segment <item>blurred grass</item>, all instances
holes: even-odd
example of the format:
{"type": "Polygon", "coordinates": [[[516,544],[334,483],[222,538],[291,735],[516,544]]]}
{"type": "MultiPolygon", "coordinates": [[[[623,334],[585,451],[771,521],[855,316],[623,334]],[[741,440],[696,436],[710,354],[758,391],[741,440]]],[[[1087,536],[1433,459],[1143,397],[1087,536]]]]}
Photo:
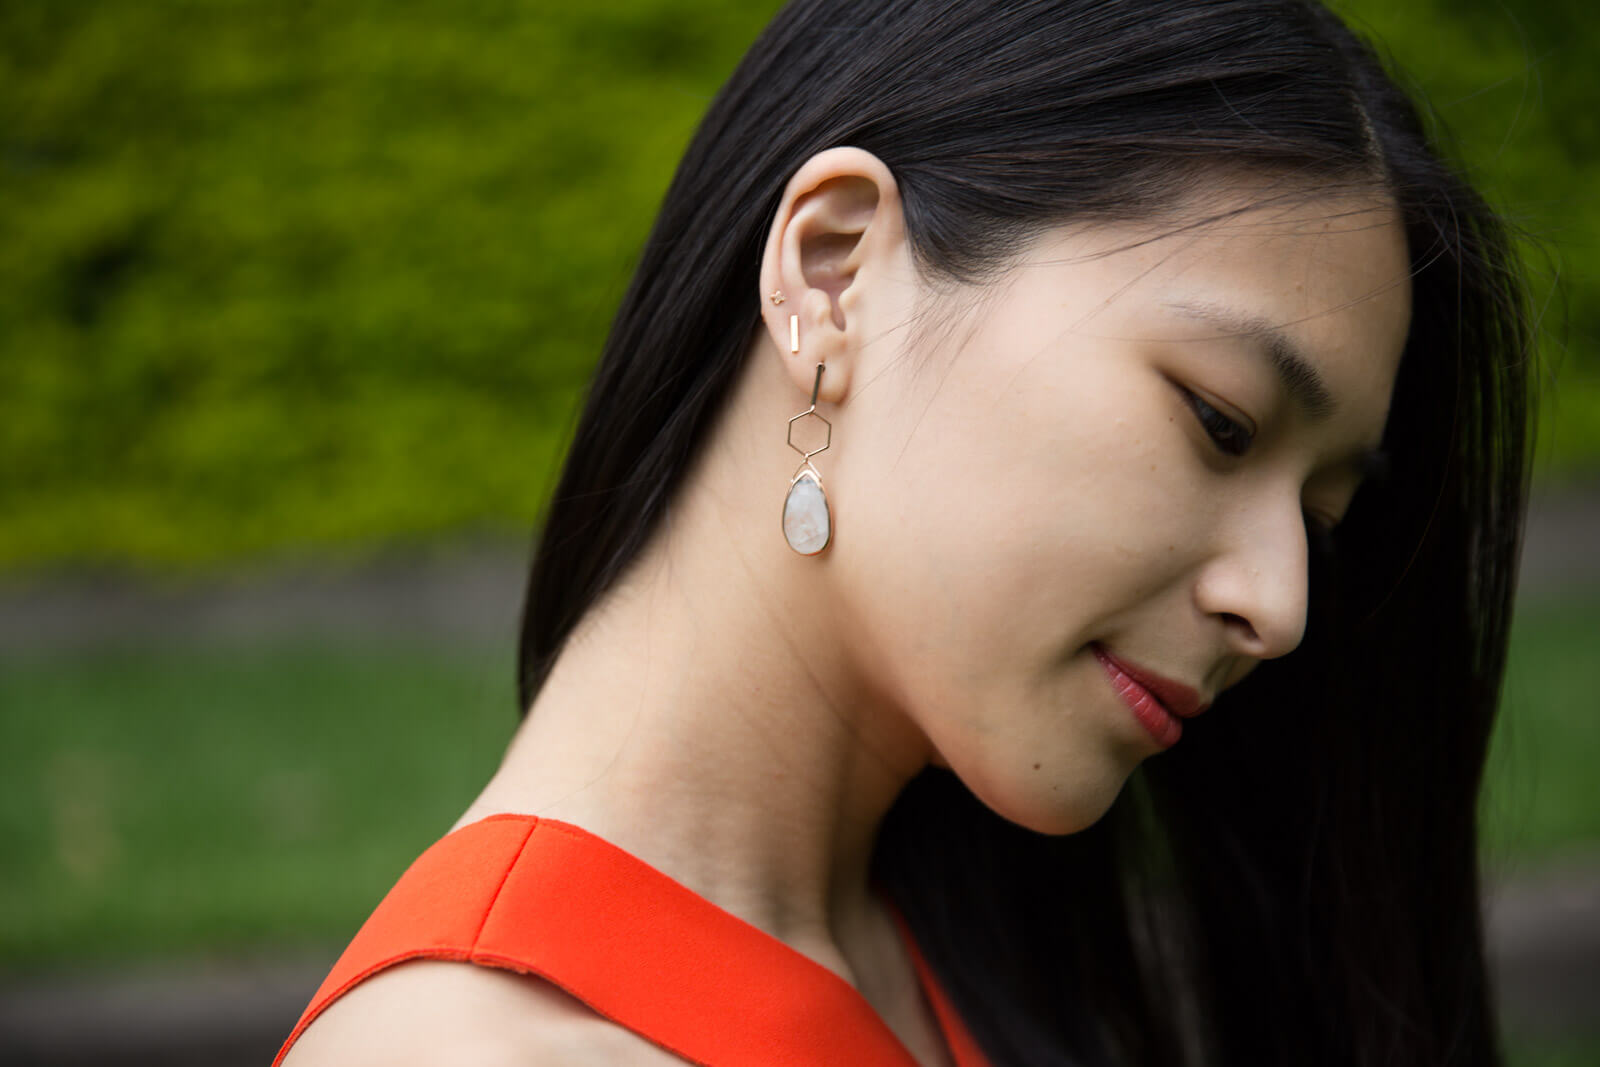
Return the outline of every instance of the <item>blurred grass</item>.
{"type": "Polygon", "coordinates": [[[1600,850],[1600,683],[1600,595],[1547,595],[1521,598],[1513,628],[1511,659],[1487,769],[1482,807],[1484,843],[1492,872],[1498,856],[1518,867],[1581,845],[1600,850]]]}
{"type": "Polygon", "coordinates": [[[145,648],[0,661],[0,826],[7,872],[0,882],[0,964],[10,967],[214,950],[342,943],[413,857],[448,829],[492,772],[514,726],[510,656],[397,646],[332,648],[289,645],[228,650],[145,648]]]}
{"type": "MultiPolygon", "coordinates": [[[[7,861],[0,887],[0,968],[23,970],[104,959],[342,944],[413,857],[448,829],[492,773],[514,725],[510,654],[399,646],[327,648],[280,644],[236,649],[148,648],[0,660],[0,853],[7,861]]],[[[1594,695],[1600,687],[1600,598],[1531,602],[1518,613],[1505,709],[1493,748],[1485,800],[1488,868],[1523,868],[1571,850],[1600,848],[1600,722],[1594,695]]]]}
{"type": "MultiPolygon", "coordinates": [[[[104,564],[145,571],[213,569],[289,551],[356,553],[464,530],[532,529],[566,446],[568,425],[661,194],[704,107],[777,5],[777,0],[589,0],[582,4],[394,0],[384,5],[243,0],[0,3],[0,571],[104,564]]],[[[1339,8],[1380,36],[1455,133],[1471,173],[1555,258],[1535,257],[1551,365],[1563,364],[1540,467],[1546,477],[1600,473],[1600,199],[1600,92],[1592,75],[1600,28],[1585,0],[1341,0],[1339,8]],[[1558,272],[1571,298],[1555,298],[1558,272]]]]}
{"type": "Polygon", "coordinates": [[[1512,1035],[1507,1039],[1507,1067],[1595,1067],[1600,1064],[1600,1039],[1575,1038],[1564,1041],[1523,1037],[1512,1035]]]}

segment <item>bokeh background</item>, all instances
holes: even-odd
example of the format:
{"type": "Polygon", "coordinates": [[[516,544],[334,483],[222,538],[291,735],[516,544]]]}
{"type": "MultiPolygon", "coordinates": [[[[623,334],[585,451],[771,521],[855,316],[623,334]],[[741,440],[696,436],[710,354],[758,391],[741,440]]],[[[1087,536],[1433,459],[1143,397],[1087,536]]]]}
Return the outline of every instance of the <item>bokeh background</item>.
{"type": "MultiPolygon", "coordinates": [[[[523,564],[604,333],[678,156],[709,99],[778,5],[770,0],[388,0],[9,1],[0,5],[0,1062],[264,1062],[358,923],[411,859],[450,825],[491,772],[515,723],[512,648],[523,564]]],[[[1466,169],[1519,228],[1539,297],[1542,407],[1536,507],[1506,698],[1483,805],[1497,960],[1515,1065],[1600,1064],[1600,1025],[1569,1008],[1600,967],[1600,199],[1600,18],[1585,0],[1349,0],[1337,6],[1403,66],[1466,169]]]]}

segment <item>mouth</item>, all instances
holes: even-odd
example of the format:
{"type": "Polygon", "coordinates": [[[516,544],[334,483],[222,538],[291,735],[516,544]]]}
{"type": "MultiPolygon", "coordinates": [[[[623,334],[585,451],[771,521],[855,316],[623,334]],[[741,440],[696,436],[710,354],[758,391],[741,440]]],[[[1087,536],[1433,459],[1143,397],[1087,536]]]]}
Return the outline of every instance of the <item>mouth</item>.
{"type": "Polygon", "coordinates": [[[1089,646],[1106,672],[1114,690],[1156,741],[1165,749],[1181,738],[1182,726],[1180,719],[1194,717],[1208,708],[1193,688],[1115,656],[1099,643],[1095,642],[1089,646]]]}

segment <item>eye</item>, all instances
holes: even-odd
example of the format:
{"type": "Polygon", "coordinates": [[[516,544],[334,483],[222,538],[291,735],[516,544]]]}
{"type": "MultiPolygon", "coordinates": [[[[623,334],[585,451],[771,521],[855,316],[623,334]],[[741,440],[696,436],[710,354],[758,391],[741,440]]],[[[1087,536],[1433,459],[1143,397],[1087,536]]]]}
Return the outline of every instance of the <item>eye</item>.
{"type": "Polygon", "coordinates": [[[1223,414],[1192,391],[1179,386],[1181,392],[1213,444],[1224,454],[1235,457],[1243,455],[1253,442],[1253,430],[1223,414]]]}

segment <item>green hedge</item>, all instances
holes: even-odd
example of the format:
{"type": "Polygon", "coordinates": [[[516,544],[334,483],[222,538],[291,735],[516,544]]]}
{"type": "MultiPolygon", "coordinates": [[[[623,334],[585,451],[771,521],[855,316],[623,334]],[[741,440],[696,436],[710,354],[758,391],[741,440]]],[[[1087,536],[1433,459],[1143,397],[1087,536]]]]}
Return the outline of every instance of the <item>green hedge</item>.
{"type": "Polygon", "coordinates": [[[1541,332],[1539,474],[1545,481],[1593,481],[1600,473],[1600,205],[1593,193],[1600,184],[1600,83],[1594,76],[1594,58],[1600,54],[1600,25],[1588,0],[1413,0],[1406,4],[1374,0],[1333,0],[1333,4],[1404,70],[1404,83],[1421,93],[1471,177],[1524,235],[1523,250],[1535,284],[1535,310],[1541,332]]]}
{"type": "MultiPolygon", "coordinates": [[[[272,0],[0,4],[0,571],[92,563],[160,570],[206,567],[289,550],[356,551],[468,529],[529,530],[551,485],[584,382],[671,169],[710,96],[776,6],[771,0],[622,0],[292,5],[272,0]]],[[[1382,5],[1355,5],[1418,74],[1489,187],[1534,234],[1560,241],[1573,314],[1554,461],[1561,472],[1600,468],[1600,309],[1592,188],[1600,152],[1588,67],[1596,32],[1576,4],[1515,4],[1530,44],[1506,33],[1513,19],[1497,2],[1382,5]]]]}

